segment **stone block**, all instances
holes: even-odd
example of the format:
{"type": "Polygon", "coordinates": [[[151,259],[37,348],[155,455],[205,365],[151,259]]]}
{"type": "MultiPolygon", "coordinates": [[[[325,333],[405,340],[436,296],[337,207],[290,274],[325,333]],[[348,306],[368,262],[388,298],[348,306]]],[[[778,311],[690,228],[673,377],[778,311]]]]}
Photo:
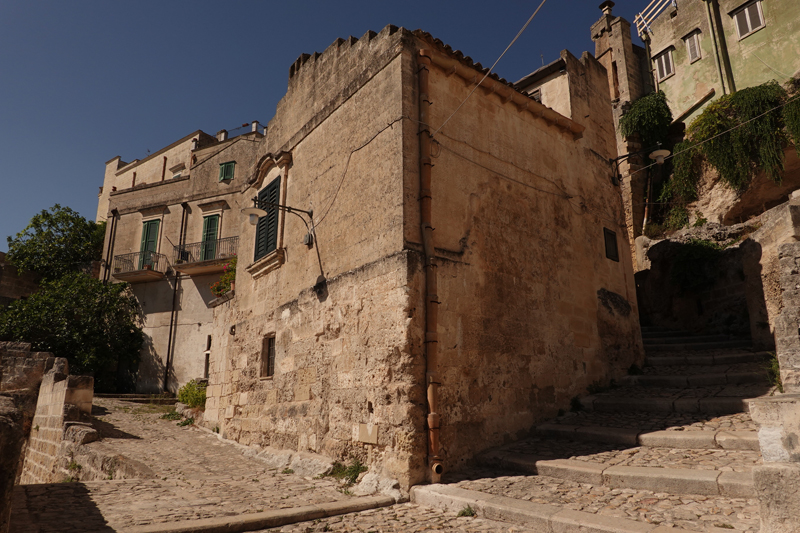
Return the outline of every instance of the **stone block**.
{"type": "Polygon", "coordinates": [[[555,460],[541,460],[536,462],[537,472],[541,475],[564,479],[580,483],[602,484],[605,465],[574,460],[564,459],[557,459],[555,460]]]}
{"type": "Polygon", "coordinates": [[[716,434],[716,443],[719,448],[731,450],[746,450],[759,451],[759,441],[757,432],[751,431],[721,431],[716,434]]]}
{"type": "Polygon", "coordinates": [[[762,466],[755,467],[752,472],[755,489],[760,503],[761,533],[795,533],[800,530],[800,500],[797,496],[800,492],[800,465],[793,463],[767,463],[762,466]]]}
{"type": "Polygon", "coordinates": [[[378,443],[378,424],[365,424],[361,423],[363,424],[359,424],[359,435],[358,440],[363,443],[376,444],[378,443]]]}
{"type": "Polygon", "coordinates": [[[713,495],[719,494],[717,479],[719,472],[714,471],[643,467],[614,466],[606,469],[603,473],[603,480],[606,485],[616,488],[631,488],[678,494],[690,494],[713,495]]]}
{"type": "Polygon", "coordinates": [[[754,485],[752,472],[722,472],[718,479],[719,493],[724,496],[735,498],[751,498],[756,497],[756,493],[754,485]]]}
{"type": "Polygon", "coordinates": [[[639,436],[639,443],[644,446],[686,449],[712,449],[716,448],[715,438],[716,434],[714,431],[656,431],[654,432],[644,433],[639,436]]]}

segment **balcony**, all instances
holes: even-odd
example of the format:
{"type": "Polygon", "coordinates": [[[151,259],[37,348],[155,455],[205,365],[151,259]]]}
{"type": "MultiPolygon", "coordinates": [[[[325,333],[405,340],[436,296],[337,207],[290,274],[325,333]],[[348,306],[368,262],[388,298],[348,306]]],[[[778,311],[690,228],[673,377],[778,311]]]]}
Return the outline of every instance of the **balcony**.
{"type": "Polygon", "coordinates": [[[188,275],[202,275],[222,272],[224,267],[237,252],[239,238],[239,236],[188,244],[174,247],[174,269],[188,275]]]}
{"type": "Polygon", "coordinates": [[[149,251],[142,251],[115,256],[112,265],[112,273],[113,277],[119,280],[134,283],[160,280],[164,278],[169,268],[169,264],[165,255],[149,251]]]}

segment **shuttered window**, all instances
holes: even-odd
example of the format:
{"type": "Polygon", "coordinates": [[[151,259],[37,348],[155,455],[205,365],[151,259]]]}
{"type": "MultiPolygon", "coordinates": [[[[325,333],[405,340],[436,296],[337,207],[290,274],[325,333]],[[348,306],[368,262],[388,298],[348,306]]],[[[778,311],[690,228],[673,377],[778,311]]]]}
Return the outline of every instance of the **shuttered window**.
{"type": "Polygon", "coordinates": [[[279,204],[280,178],[277,178],[258,193],[258,206],[268,213],[264,216],[259,218],[256,232],[255,255],[254,260],[257,260],[275,250],[277,246],[278,222],[278,208],[270,207],[266,203],[275,204],[279,204]]]}
{"type": "Polygon", "coordinates": [[[661,81],[672,75],[674,71],[672,60],[672,50],[670,49],[658,55],[654,59],[656,66],[657,80],[661,81]]]}
{"type": "Polygon", "coordinates": [[[691,34],[684,39],[685,41],[690,62],[691,63],[701,59],[700,38],[700,32],[698,31],[691,34]]]}
{"type": "Polygon", "coordinates": [[[160,220],[153,220],[144,222],[143,227],[140,252],[142,252],[140,256],[139,265],[140,270],[148,266],[152,266],[156,258],[151,254],[157,252],[158,246],[158,240],[160,220]]]}
{"type": "Polygon", "coordinates": [[[229,162],[220,164],[219,175],[219,181],[232,180],[234,176],[235,161],[229,162]]]}
{"type": "Polygon", "coordinates": [[[733,13],[739,39],[741,39],[760,29],[765,26],[760,0],[748,4],[733,13]]]}
{"type": "Polygon", "coordinates": [[[264,378],[274,376],[275,360],[275,336],[270,336],[263,338],[262,343],[260,377],[264,378]]]}
{"type": "Polygon", "coordinates": [[[220,215],[212,215],[204,217],[203,226],[203,235],[201,249],[202,260],[208,260],[215,259],[216,255],[216,246],[220,215]]]}

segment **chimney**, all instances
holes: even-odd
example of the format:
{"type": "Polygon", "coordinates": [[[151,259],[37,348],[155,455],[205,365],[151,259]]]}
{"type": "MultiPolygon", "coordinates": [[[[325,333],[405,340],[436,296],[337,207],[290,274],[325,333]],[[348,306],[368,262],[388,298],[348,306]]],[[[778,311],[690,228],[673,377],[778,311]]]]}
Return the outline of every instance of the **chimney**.
{"type": "Polygon", "coordinates": [[[605,16],[611,16],[612,12],[612,8],[613,8],[615,4],[614,2],[610,0],[606,0],[599,6],[605,16]]]}
{"type": "Polygon", "coordinates": [[[199,139],[195,138],[193,139],[192,140],[192,146],[191,150],[193,151],[197,150],[198,144],[198,140],[199,139]]]}
{"type": "Polygon", "coordinates": [[[251,132],[255,132],[254,133],[258,131],[259,122],[257,121],[252,121],[251,126],[251,132]]]}
{"type": "Polygon", "coordinates": [[[219,142],[226,141],[228,138],[228,131],[223,129],[218,132],[217,133],[217,138],[219,142]]]}

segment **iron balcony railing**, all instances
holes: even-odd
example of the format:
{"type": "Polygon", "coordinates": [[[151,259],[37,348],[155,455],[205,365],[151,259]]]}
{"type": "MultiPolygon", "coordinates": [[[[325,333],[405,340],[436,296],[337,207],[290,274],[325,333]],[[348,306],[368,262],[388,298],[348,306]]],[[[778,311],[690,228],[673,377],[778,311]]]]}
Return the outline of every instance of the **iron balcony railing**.
{"type": "Polygon", "coordinates": [[[176,246],[174,248],[175,257],[174,262],[177,264],[191,263],[228,258],[237,254],[239,237],[231,237],[176,246]]]}
{"type": "Polygon", "coordinates": [[[165,255],[150,251],[137,252],[119,255],[115,256],[112,267],[112,273],[115,274],[130,272],[149,270],[162,273],[166,273],[169,266],[167,258],[165,255]]]}

